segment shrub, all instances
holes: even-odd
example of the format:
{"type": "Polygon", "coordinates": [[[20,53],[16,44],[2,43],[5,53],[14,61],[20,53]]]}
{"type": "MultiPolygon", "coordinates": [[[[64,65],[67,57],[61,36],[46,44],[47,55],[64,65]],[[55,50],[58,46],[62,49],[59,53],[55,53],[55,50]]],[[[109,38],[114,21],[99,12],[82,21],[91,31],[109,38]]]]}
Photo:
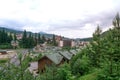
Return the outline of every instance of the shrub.
{"type": "Polygon", "coordinates": [[[74,74],[78,74],[83,75],[88,73],[90,68],[90,67],[89,63],[90,65],[89,60],[85,55],[81,58],[82,59],[78,58],[73,65],[72,70],[73,75],[74,74]]]}

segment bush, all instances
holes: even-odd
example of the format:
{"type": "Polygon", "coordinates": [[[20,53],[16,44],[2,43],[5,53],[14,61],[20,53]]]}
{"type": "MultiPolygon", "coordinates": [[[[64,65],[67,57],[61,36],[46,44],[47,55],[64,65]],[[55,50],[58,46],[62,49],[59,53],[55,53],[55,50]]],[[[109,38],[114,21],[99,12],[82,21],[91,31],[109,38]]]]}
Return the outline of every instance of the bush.
{"type": "Polygon", "coordinates": [[[2,44],[0,45],[0,49],[11,49],[12,47],[10,44],[6,43],[7,44],[2,44]]]}
{"type": "Polygon", "coordinates": [[[97,80],[120,80],[120,62],[118,66],[118,64],[114,64],[113,67],[112,73],[110,73],[110,65],[108,65],[104,66],[103,71],[98,75],[97,80]]]}
{"type": "Polygon", "coordinates": [[[84,55],[81,59],[79,58],[76,60],[72,67],[72,73],[75,74],[83,75],[88,73],[90,69],[90,66],[89,59],[84,55]]]}

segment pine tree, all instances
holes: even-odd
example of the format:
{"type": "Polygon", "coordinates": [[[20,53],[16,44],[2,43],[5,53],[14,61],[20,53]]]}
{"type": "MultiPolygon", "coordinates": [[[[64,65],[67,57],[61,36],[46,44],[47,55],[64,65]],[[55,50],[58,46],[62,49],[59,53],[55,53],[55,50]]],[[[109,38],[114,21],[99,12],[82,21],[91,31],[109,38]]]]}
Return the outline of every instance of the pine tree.
{"type": "Polygon", "coordinates": [[[17,40],[16,33],[14,33],[14,41],[16,41],[17,40]]]}
{"type": "Polygon", "coordinates": [[[27,44],[26,46],[27,42],[27,34],[26,30],[24,30],[22,39],[21,44],[23,48],[27,48],[27,44]]]}
{"type": "Polygon", "coordinates": [[[35,45],[39,44],[38,43],[38,36],[36,32],[35,34],[35,45]]]}
{"type": "Polygon", "coordinates": [[[40,45],[41,41],[41,36],[42,35],[38,34],[38,42],[40,45]]]}
{"type": "Polygon", "coordinates": [[[55,35],[53,35],[53,38],[52,42],[53,40],[53,45],[56,46],[57,45],[55,37],[55,35]]]}
{"type": "MultiPolygon", "coordinates": [[[[110,66],[110,70],[109,71],[111,75],[113,72],[114,67],[112,66],[117,65],[117,69],[118,69],[118,66],[120,66],[119,62],[120,64],[120,58],[119,60],[120,56],[120,19],[119,14],[117,14],[113,21],[113,24],[114,28],[109,30],[107,35],[104,40],[106,43],[105,44],[105,48],[104,46],[105,50],[104,54],[106,54],[104,56],[107,60],[108,61],[110,66]]],[[[119,71],[119,70],[115,70],[118,71],[119,71]]]]}
{"type": "Polygon", "coordinates": [[[100,67],[100,63],[101,51],[101,35],[102,31],[99,26],[98,24],[97,28],[93,34],[93,39],[91,43],[91,49],[90,58],[92,62],[92,65],[96,67],[100,67]]]}

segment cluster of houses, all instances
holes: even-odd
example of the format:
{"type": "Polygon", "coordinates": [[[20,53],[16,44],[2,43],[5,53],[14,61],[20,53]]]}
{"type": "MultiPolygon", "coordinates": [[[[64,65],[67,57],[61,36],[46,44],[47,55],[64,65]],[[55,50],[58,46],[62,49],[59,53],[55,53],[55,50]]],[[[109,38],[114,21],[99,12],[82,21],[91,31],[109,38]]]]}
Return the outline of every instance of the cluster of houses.
{"type": "MultiPolygon", "coordinates": [[[[87,46],[85,45],[89,44],[89,42],[83,41],[77,41],[73,39],[64,38],[61,36],[55,36],[55,39],[58,44],[58,47],[63,47],[67,46],[72,47],[76,47],[87,46]]],[[[22,38],[22,34],[16,34],[16,36],[17,40],[23,39],[22,38]]],[[[14,46],[18,45],[18,42],[12,42],[11,44],[14,46]]],[[[45,37],[46,39],[47,41],[47,37],[45,37]]],[[[51,39],[50,42],[52,39],[51,37],[51,39]]]]}
{"type": "Polygon", "coordinates": [[[73,56],[77,54],[80,50],[81,49],[73,49],[75,50],[65,51],[60,51],[52,52],[48,54],[45,55],[37,61],[36,62],[32,62],[30,63],[30,67],[28,68],[30,72],[35,74],[39,71],[44,72],[44,71],[47,65],[49,67],[50,66],[54,64],[54,65],[59,66],[65,62],[68,62],[69,64],[69,62],[73,56]]]}

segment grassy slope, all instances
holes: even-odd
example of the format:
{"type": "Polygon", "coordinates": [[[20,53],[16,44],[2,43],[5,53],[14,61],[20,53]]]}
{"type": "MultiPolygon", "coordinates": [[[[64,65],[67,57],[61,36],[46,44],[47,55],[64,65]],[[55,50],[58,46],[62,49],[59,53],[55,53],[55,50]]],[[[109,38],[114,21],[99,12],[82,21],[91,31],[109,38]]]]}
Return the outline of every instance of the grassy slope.
{"type": "Polygon", "coordinates": [[[77,80],[96,80],[97,76],[101,71],[102,70],[95,70],[95,71],[91,73],[84,76],[78,78],[77,80]]]}

